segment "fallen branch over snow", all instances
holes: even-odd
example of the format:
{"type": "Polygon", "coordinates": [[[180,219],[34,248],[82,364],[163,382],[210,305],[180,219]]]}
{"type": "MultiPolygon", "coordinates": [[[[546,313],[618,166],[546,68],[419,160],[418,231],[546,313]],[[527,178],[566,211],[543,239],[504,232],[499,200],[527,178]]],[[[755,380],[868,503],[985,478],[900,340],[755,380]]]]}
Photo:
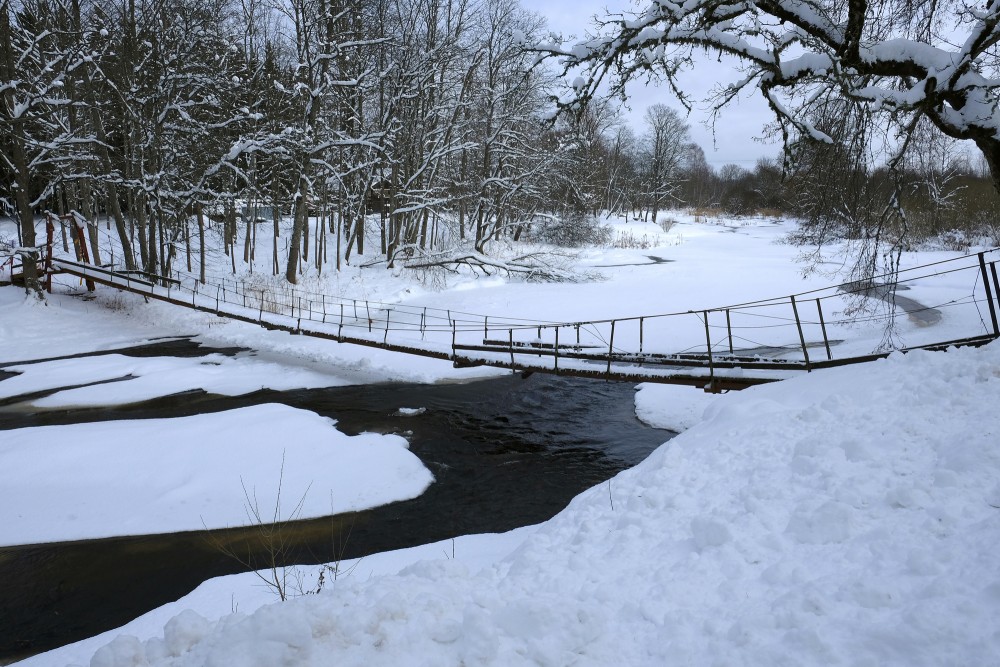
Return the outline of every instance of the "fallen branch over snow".
{"type": "Polygon", "coordinates": [[[477,252],[462,252],[457,254],[442,254],[435,257],[426,257],[404,264],[405,269],[419,269],[440,268],[453,273],[458,273],[463,266],[468,268],[474,273],[480,273],[486,276],[501,274],[509,276],[518,275],[530,281],[541,282],[579,282],[586,277],[572,270],[554,265],[550,260],[555,257],[566,258],[562,255],[555,255],[549,252],[536,252],[523,255],[507,260],[489,257],[477,252]]]}

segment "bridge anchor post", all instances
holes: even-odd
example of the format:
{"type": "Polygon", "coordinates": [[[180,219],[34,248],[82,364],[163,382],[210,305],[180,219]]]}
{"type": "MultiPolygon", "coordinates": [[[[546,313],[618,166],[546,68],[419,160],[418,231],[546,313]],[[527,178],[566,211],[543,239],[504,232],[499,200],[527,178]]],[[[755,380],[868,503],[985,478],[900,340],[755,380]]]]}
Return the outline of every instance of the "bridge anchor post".
{"type": "Polygon", "coordinates": [[[990,276],[987,272],[984,253],[980,252],[978,257],[990,314],[994,337],[1000,337],[1000,327],[998,327],[998,320],[993,298],[992,290],[990,284],[990,276]]]}

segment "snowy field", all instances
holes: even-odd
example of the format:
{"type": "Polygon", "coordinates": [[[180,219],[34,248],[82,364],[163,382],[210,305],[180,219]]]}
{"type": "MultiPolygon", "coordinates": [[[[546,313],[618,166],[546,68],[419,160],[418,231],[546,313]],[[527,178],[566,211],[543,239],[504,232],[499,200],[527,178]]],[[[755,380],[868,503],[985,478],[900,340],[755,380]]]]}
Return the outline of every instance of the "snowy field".
{"type": "MultiPolygon", "coordinates": [[[[341,564],[343,575],[321,592],[280,603],[250,574],[211,580],[184,599],[148,614],[117,631],[29,659],[24,665],[371,664],[709,665],[998,665],[1000,600],[1000,454],[997,450],[1000,346],[897,356],[873,364],[815,372],[778,384],[712,397],[691,389],[643,385],[636,398],[638,417],[661,427],[687,429],[638,466],[582,494],[550,522],[503,535],[470,537],[341,564]]],[[[129,400],[131,383],[139,400],[196,388],[222,393],[393,380],[431,382],[495,374],[490,369],[455,370],[447,363],[296,337],[99,289],[93,302],[68,295],[80,285],[65,285],[43,305],[29,301],[15,288],[0,288],[0,362],[23,374],[0,382],[5,397],[127,377],[120,381],[37,397],[31,410],[129,400]],[[84,360],[25,362],[191,334],[206,345],[247,347],[252,352],[225,360],[123,359],[115,355],[84,360]]],[[[587,250],[578,260],[601,278],[572,284],[530,284],[462,276],[430,285],[402,272],[358,268],[312,280],[330,293],[491,314],[567,321],[711,307],[823,287],[837,280],[817,272],[804,279],[797,248],[779,243],[791,224],[772,220],[700,222],[682,217],[669,232],[641,223],[618,224],[619,230],[647,240],[647,248],[587,250]]],[[[104,535],[121,520],[98,509],[86,520],[62,521],[79,497],[114,484],[59,441],[94,444],[93,455],[120,460],[107,429],[136,429],[128,423],[65,426],[57,439],[36,429],[0,432],[0,469],[46,481],[14,487],[11,472],[0,490],[0,508],[24,493],[37,493],[25,522],[51,525],[46,537],[25,538],[9,514],[0,520],[0,543],[104,535]],[[31,471],[27,451],[47,450],[54,472],[31,471]]],[[[398,438],[375,436],[366,444],[339,434],[329,420],[288,408],[274,421],[309,424],[318,440],[339,448],[336,457],[365,444],[351,470],[362,488],[379,476],[388,494],[417,495],[431,479],[398,438]]],[[[172,513],[139,491],[164,497],[174,484],[187,503],[212,504],[231,455],[222,450],[182,482],[169,476],[161,489],[114,488],[119,502],[148,509],[127,532],[173,531],[172,513]]],[[[221,414],[200,423],[146,424],[168,439],[251,422],[245,416],[221,414]]],[[[922,252],[904,258],[910,266],[952,257],[957,253],[922,252]]],[[[946,311],[941,331],[978,325],[946,311]]],[[[284,473],[315,489],[334,483],[293,471],[284,473]]],[[[182,473],[185,452],[161,468],[182,473]]],[[[387,496],[342,501],[362,505],[389,501],[387,496]]],[[[921,293],[908,293],[918,300],[948,296],[921,293]]]]}

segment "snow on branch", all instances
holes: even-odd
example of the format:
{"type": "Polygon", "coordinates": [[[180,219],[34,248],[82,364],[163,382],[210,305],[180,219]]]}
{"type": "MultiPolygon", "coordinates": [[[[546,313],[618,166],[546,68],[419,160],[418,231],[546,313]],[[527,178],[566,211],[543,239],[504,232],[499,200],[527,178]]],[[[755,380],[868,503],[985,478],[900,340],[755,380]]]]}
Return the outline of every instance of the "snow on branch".
{"type": "Polygon", "coordinates": [[[1000,36],[1000,0],[989,0],[985,5],[969,0],[946,3],[896,3],[889,0],[833,2],[829,0],[758,0],[741,2],[652,0],[644,9],[633,13],[608,15],[597,21],[595,33],[574,44],[547,43],[531,47],[541,60],[552,59],[558,62],[573,92],[556,103],[560,110],[577,113],[609,82],[611,94],[623,95],[627,82],[642,77],[660,78],[683,93],[676,74],[696,67],[700,51],[736,57],[742,64],[743,79],[718,86],[709,101],[715,112],[736,98],[736,93],[753,81],[767,100],[790,142],[802,137],[830,141],[810,120],[817,112],[819,101],[835,96],[854,105],[865,105],[884,128],[903,136],[913,125],[913,118],[926,117],[940,132],[955,139],[974,139],[991,165],[1000,165],[1000,114],[997,109],[1000,82],[1000,59],[996,51],[1000,36]]]}
{"type": "Polygon", "coordinates": [[[580,274],[561,265],[566,255],[549,251],[537,251],[518,255],[509,259],[488,256],[481,253],[460,248],[450,251],[420,256],[407,261],[403,266],[407,269],[442,269],[451,273],[460,273],[464,268],[474,274],[489,276],[495,275],[516,276],[530,282],[578,282],[584,279],[580,274]]]}

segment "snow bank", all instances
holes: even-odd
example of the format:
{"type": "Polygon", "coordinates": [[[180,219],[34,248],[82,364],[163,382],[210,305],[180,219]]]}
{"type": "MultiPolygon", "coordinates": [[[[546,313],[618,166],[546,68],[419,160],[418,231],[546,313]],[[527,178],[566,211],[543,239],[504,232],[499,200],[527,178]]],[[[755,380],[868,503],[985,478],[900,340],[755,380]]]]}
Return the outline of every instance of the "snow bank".
{"type": "Polygon", "coordinates": [[[707,407],[722,396],[685,386],[644,383],[639,385],[635,398],[636,412],[639,419],[652,427],[681,432],[687,430],[700,422],[707,407]]]}
{"type": "Polygon", "coordinates": [[[826,665],[895,665],[996,664],[1000,641],[995,619],[1000,615],[1000,452],[997,448],[996,406],[1000,400],[1000,344],[982,349],[900,355],[861,367],[834,369],[728,396],[706,409],[704,421],[660,448],[644,463],[577,497],[565,511],[529,535],[515,552],[490,566],[475,569],[447,558],[416,563],[394,575],[343,579],[327,592],[211,621],[187,611],[166,624],[162,636],[144,641],[122,636],[95,653],[93,667],[124,665],[427,664],[652,665],[683,664],[826,665]]]}
{"type": "Polygon", "coordinates": [[[281,390],[339,386],[347,383],[341,378],[309,370],[243,356],[234,358],[214,353],[196,358],[151,357],[133,357],[114,354],[5,367],[5,371],[21,373],[0,383],[0,398],[95,383],[99,384],[68,389],[31,401],[31,405],[44,408],[93,407],[129,404],[196,389],[219,395],[235,396],[263,389],[281,390]]]}
{"type": "MultiPolygon", "coordinates": [[[[164,605],[137,618],[120,628],[26,659],[18,667],[61,667],[72,664],[88,664],[96,651],[122,634],[144,639],[162,636],[166,622],[186,610],[193,610],[203,617],[217,618],[237,610],[246,613],[276,601],[275,592],[263,585],[255,573],[248,572],[209,579],[181,599],[164,605]]],[[[339,577],[349,576],[361,580],[380,575],[393,574],[421,560],[443,558],[455,560],[470,569],[480,569],[493,564],[517,548],[537,526],[527,526],[504,533],[468,535],[414,547],[384,552],[338,563],[339,577]]],[[[297,587],[301,580],[303,590],[316,590],[320,566],[290,566],[286,572],[297,587]]],[[[327,588],[339,586],[327,571],[327,588]]]]}
{"type": "Polygon", "coordinates": [[[148,343],[158,338],[175,337],[177,332],[168,320],[159,326],[126,318],[99,303],[49,294],[44,302],[25,296],[23,289],[12,287],[0,288],[0,363],[6,363],[48,358],[134,346],[148,343]]]}
{"type": "Polygon", "coordinates": [[[136,420],[25,428],[0,432],[0,545],[26,544],[121,535],[160,533],[249,524],[246,492],[264,517],[292,518],[301,499],[300,519],[364,509],[420,495],[434,479],[400,436],[369,434],[350,437],[333,428],[334,421],[307,411],[276,404],[267,404],[223,412],[171,419],[136,420]]]}

